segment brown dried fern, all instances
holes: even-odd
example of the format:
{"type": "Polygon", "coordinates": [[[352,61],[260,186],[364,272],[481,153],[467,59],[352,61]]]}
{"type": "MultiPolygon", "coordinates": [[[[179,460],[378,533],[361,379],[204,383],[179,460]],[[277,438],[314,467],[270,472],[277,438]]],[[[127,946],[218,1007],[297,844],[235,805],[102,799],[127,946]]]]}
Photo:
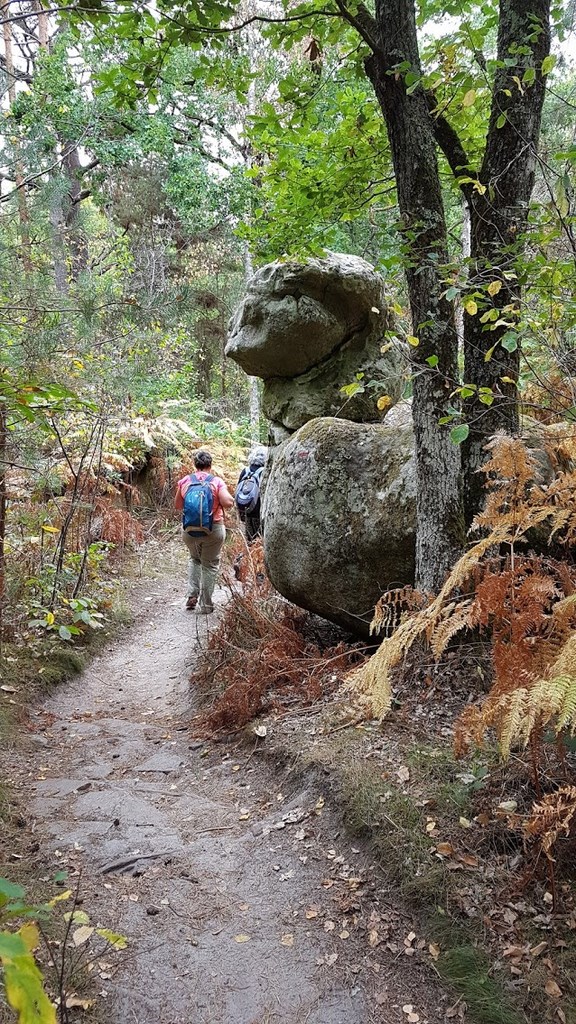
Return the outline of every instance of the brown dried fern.
{"type": "MultiPolygon", "coordinates": [[[[473,743],[481,745],[488,729],[494,728],[505,756],[515,744],[526,745],[531,737],[554,719],[557,730],[574,729],[576,700],[576,645],[571,636],[576,626],[575,576],[564,563],[541,557],[518,556],[517,545],[533,527],[544,523],[565,540],[576,534],[576,479],[563,472],[548,488],[538,482],[538,464],[520,439],[499,435],[488,445],[490,456],[484,468],[491,484],[485,507],[472,526],[487,532],[457,562],[437,597],[401,624],[369,661],[351,674],[349,684],[378,717],[386,713],[391,703],[390,672],[420,637],[429,642],[437,659],[454,636],[465,628],[477,628],[491,636],[495,683],[482,708],[467,708],[457,723],[455,743],[460,754],[473,743]],[[493,556],[504,547],[509,553],[507,560],[493,556]]],[[[385,622],[384,605],[377,608],[375,625],[385,622]]]]}

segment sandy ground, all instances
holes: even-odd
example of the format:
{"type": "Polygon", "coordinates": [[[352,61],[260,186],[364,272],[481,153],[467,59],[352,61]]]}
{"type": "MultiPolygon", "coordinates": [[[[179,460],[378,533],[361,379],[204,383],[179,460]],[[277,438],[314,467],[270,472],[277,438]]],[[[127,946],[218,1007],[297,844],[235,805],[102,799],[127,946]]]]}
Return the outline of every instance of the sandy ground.
{"type": "MultiPolygon", "coordinates": [[[[171,578],[142,580],[138,586],[140,608],[133,624],[79,677],[60,689],[33,714],[30,751],[8,754],[7,774],[16,779],[35,843],[52,872],[60,865],[68,871],[71,886],[80,877],[79,892],[91,925],[102,925],[128,937],[127,950],[111,953],[93,934],[85,946],[96,1005],[87,1015],[114,1024],[367,1024],[374,1021],[440,1024],[451,1002],[429,971],[409,952],[417,940],[408,915],[385,902],[366,854],[350,844],[330,811],[320,784],[291,782],[290,772],[264,766],[246,743],[212,744],[192,739],[188,726],[195,700],[187,679],[217,618],[184,611],[182,595],[171,578]]],[[[224,591],[217,591],[217,606],[227,599],[224,591]]]]}

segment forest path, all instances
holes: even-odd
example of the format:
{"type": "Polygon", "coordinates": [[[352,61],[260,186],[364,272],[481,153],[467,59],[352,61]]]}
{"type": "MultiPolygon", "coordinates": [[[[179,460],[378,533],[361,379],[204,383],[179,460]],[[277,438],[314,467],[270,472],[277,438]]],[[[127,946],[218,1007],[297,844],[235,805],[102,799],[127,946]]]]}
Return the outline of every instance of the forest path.
{"type": "MultiPolygon", "coordinates": [[[[33,749],[20,776],[28,791],[24,796],[45,856],[68,871],[70,886],[81,871],[80,897],[91,922],[124,934],[130,943],[124,952],[95,954],[97,1004],[94,1019],[116,1024],[360,1024],[411,1020],[440,1024],[448,999],[406,951],[402,938],[412,928],[408,917],[380,900],[365,856],[341,834],[320,794],[291,784],[289,771],[275,777],[247,747],[193,741],[187,726],[193,711],[189,675],[218,618],[183,611],[183,560],[180,556],[177,578],[168,558],[162,576],[137,582],[139,611],[132,626],[72,682],[60,688],[33,717],[33,749]],[[391,926],[400,941],[386,943],[391,926]]],[[[224,591],[216,591],[217,606],[227,600],[224,591]]],[[[101,950],[92,938],[84,949],[101,950]]]]}

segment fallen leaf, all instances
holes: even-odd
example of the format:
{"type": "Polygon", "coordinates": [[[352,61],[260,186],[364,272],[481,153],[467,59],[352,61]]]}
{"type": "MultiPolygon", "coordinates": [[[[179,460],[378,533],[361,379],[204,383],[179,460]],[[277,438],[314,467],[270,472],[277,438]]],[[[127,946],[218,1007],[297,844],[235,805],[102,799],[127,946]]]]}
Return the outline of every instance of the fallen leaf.
{"type": "Polygon", "coordinates": [[[399,781],[404,782],[408,782],[410,779],[410,769],[406,766],[401,766],[396,773],[399,781]]]}
{"type": "Polygon", "coordinates": [[[284,933],[281,938],[281,945],[288,947],[292,947],[294,944],[294,935],[291,933],[284,933]]]}
{"type": "Polygon", "coordinates": [[[439,958],[441,950],[439,945],[435,943],[430,943],[428,947],[430,954],[435,961],[439,958]]]}
{"type": "Polygon", "coordinates": [[[260,738],[263,738],[267,736],[267,727],[263,725],[254,726],[253,730],[254,734],[260,738]]]}
{"type": "Polygon", "coordinates": [[[75,995],[71,995],[66,998],[66,1008],[80,1008],[86,1010],[90,1009],[91,1007],[95,1005],[95,1000],[86,999],[82,999],[75,995]]]}
{"type": "Polygon", "coordinates": [[[505,957],[520,957],[524,955],[525,951],[524,947],[514,945],[506,947],[503,951],[502,956],[505,957]]]}
{"type": "Polygon", "coordinates": [[[442,856],[451,856],[454,852],[453,845],[447,842],[437,844],[436,851],[442,856]]]}
{"type": "Polygon", "coordinates": [[[540,943],[530,949],[531,955],[535,957],[539,956],[547,947],[548,945],[547,941],[541,941],[540,943]]]}
{"type": "Polygon", "coordinates": [[[17,692],[15,687],[4,684],[0,686],[0,690],[1,690],[7,693],[15,693],[17,692]]]}
{"type": "Polygon", "coordinates": [[[326,920],[324,923],[324,930],[328,932],[335,930],[335,923],[331,920],[326,920]]]}
{"type": "Polygon", "coordinates": [[[332,966],[338,960],[338,956],[337,952],[332,954],[328,955],[325,957],[325,961],[328,966],[332,966]]]}
{"type": "Polygon", "coordinates": [[[517,810],[518,804],[516,800],[509,800],[507,801],[503,801],[498,804],[498,810],[504,812],[513,814],[517,810]]]}
{"type": "Polygon", "coordinates": [[[339,934],[339,938],[343,940],[348,939],[350,933],[345,929],[340,932],[339,934]]]}
{"type": "Polygon", "coordinates": [[[406,1004],[402,1006],[402,1011],[407,1014],[412,1013],[413,1011],[413,1005],[411,1004],[406,1004]]]}
{"type": "Polygon", "coordinates": [[[380,937],[376,929],[369,930],[368,939],[368,943],[371,948],[376,948],[380,943],[380,937]]]}
{"type": "Polygon", "coordinates": [[[433,820],[428,820],[428,821],[426,825],[426,833],[430,833],[434,831],[436,827],[436,822],[433,820]]]}
{"type": "Polygon", "coordinates": [[[412,931],[404,938],[404,943],[406,946],[410,946],[413,942],[416,937],[416,933],[412,931]]]}
{"type": "Polygon", "coordinates": [[[477,867],[479,862],[477,857],[472,855],[464,854],[458,854],[458,860],[465,865],[469,867],[477,867]]]}
{"type": "Polygon", "coordinates": [[[247,903],[243,903],[239,905],[239,910],[244,911],[246,911],[250,909],[250,905],[247,903]]]}
{"type": "Polygon", "coordinates": [[[305,915],[308,920],[310,920],[314,919],[318,917],[318,910],[313,908],[310,908],[306,910],[305,915]]]}
{"type": "Polygon", "coordinates": [[[72,939],[74,946],[78,947],[88,941],[94,931],[94,927],[83,925],[73,932],[72,939]]]}
{"type": "Polygon", "coordinates": [[[553,998],[562,998],[562,992],[558,985],[554,980],[550,978],[546,982],[544,987],[546,994],[553,998]]]}
{"type": "Polygon", "coordinates": [[[251,937],[249,935],[241,933],[235,936],[234,937],[234,941],[238,943],[244,943],[250,941],[251,937]]]}

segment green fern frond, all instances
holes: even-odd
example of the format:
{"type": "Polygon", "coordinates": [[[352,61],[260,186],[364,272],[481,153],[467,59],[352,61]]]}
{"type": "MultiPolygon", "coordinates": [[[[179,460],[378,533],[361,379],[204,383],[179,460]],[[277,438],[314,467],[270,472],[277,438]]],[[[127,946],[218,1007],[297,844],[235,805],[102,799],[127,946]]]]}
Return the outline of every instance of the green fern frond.
{"type": "Polygon", "coordinates": [[[550,681],[550,685],[554,688],[554,692],[557,698],[557,706],[556,711],[557,719],[555,727],[557,734],[568,728],[572,736],[576,730],[576,676],[562,676],[554,679],[550,681]]]}

